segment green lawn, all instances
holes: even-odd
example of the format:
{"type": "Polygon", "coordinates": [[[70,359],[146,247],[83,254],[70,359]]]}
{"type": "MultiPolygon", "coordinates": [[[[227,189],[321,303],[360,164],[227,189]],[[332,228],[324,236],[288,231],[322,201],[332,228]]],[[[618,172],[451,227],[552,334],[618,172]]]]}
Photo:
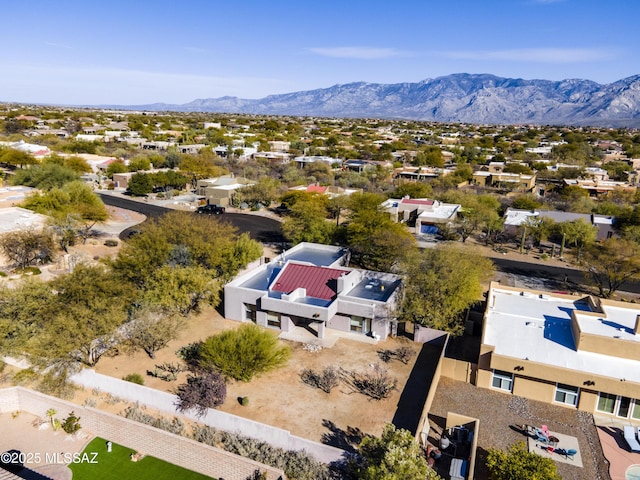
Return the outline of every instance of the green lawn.
{"type": "Polygon", "coordinates": [[[125,479],[146,480],[211,480],[211,478],[152,457],[146,456],[138,462],[132,462],[130,456],[134,450],[115,444],[112,445],[112,452],[107,453],[106,439],[95,438],[85,449],[80,463],[73,463],[69,465],[73,473],[73,480],[121,480],[125,479]],[[88,463],[93,458],[95,463],[88,463]]]}

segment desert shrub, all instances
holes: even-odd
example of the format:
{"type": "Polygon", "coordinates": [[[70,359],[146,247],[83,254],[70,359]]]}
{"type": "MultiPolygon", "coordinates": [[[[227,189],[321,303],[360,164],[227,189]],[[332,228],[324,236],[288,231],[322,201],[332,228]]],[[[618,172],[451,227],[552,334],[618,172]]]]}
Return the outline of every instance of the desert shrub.
{"type": "Polygon", "coordinates": [[[242,397],[241,396],[240,403],[243,406],[247,406],[249,403],[249,398],[246,396],[242,397]]]}
{"type": "Polygon", "coordinates": [[[80,430],[81,426],[79,422],[80,418],[76,416],[73,410],[62,422],[61,426],[64,431],[69,434],[73,434],[80,430]]]}
{"type": "Polygon", "coordinates": [[[123,376],[123,380],[140,385],[144,385],[144,380],[142,376],[140,374],[136,373],[131,373],[133,374],[129,374],[124,377],[123,376]]]}
{"type": "Polygon", "coordinates": [[[110,247],[114,247],[118,246],[119,242],[117,240],[113,239],[108,239],[104,241],[104,245],[110,247]]]}
{"type": "Polygon", "coordinates": [[[28,266],[21,270],[20,269],[20,273],[28,275],[37,275],[41,274],[41,270],[37,267],[33,266],[28,266]]]}
{"type": "Polygon", "coordinates": [[[254,324],[245,324],[234,330],[229,330],[210,337],[200,346],[198,356],[200,365],[204,368],[214,369],[226,376],[236,380],[249,381],[256,375],[276,368],[285,363],[290,356],[290,347],[279,345],[277,338],[271,333],[254,324]]]}
{"type": "Polygon", "coordinates": [[[267,473],[265,472],[261,472],[260,470],[256,469],[252,474],[247,477],[246,476],[246,480],[267,480],[267,473]]]}
{"type": "Polygon", "coordinates": [[[202,342],[195,342],[184,346],[180,348],[176,351],[176,355],[188,365],[192,368],[197,368],[198,366],[200,353],[202,345],[202,342]]]}
{"type": "Polygon", "coordinates": [[[332,477],[327,467],[303,451],[296,451],[280,449],[264,442],[237,434],[217,430],[213,427],[197,425],[193,427],[193,438],[198,441],[212,446],[216,446],[225,450],[283,470],[288,478],[292,480],[327,480],[332,477]]]}
{"type": "Polygon", "coordinates": [[[197,416],[202,416],[206,415],[208,408],[214,408],[223,404],[226,398],[226,385],[222,376],[216,372],[210,372],[198,375],[190,375],[187,379],[187,383],[179,386],[176,392],[178,398],[177,407],[178,411],[184,412],[195,408],[197,416]]]}
{"type": "Polygon", "coordinates": [[[349,373],[350,383],[357,391],[376,400],[380,400],[388,397],[397,386],[397,379],[390,376],[387,370],[379,364],[374,364],[372,370],[363,373],[354,371],[349,373]]]}
{"type": "Polygon", "coordinates": [[[318,373],[311,369],[304,369],[301,374],[301,380],[306,384],[320,389],[329,394],[334,387],[338,386],[340,379],[338,371],[334,366],[328,366],[318,373]]]}
{"type": "Polygon", "coordinates": [[[56,396],[65,399],[70,399],[74,396],[76,389],[73,384],[68,381],[68,373],[64,370],[56,372],[54,369],[44,374],[40,379],[36,387],[36,389],[44,394],[56,396]]]}
{"type": "Polygon", "coordinates": [[[403,364],[407,364],[414,354],[414,352],[411,348],[407,346],[403,346],[398,348],[394,350],[385,349],[377,352],[380,359],[385,363],[389,363],[395,358],[402,362],[403,364]]]}
{"type": "Polygon", "coordinates": [[[407,364],[414,354],[414,352],[411,348],[407,346],[402,346],[404,347],[400,347],[394,351],[394,356],[404,364],[407,364]]]}
{"type": "Polygon", "coordinates": [[[13,375],[12,380],[14,385],[24,385],[34,381],[38,378],[38,373],[34,369],[30,367],[30,368],[20,370],[13,375]]]}
{"type": "Polygon", "coordinates": [[[184,423],[179,418],[175,417],[170,420],[164,417],[155,417],[146,413],[140,408],[138,404],[135,404],[128,407],[120,414],[124,417],[137,422],[157,428],[179,435],[186,436],[186,431],[184,423]]]}
{"type": "Polygon", "coordinates": [[[88,398],[84,400],[83,404],[84,406],[93,408],[97,407],[97,403],[95,399],[91,398],[88,398]]]}

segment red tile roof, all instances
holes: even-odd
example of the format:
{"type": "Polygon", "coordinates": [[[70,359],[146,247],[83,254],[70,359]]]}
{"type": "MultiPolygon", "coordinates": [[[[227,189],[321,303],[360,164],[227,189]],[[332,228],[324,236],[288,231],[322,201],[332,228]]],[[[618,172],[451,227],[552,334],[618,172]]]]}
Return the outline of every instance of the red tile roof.
{"type": "Polygon", "coordinates": [[[306,191],[312,193],[325,193],[328,187],[324,186],[311,185],[307,187],[306,191]]]}
{"type": "Polygon", "coordinates": [[[349,271],[340,269],[288,263],[271,288],[275,291],[289,294],[297,288],[305,288],[307,292],[307,296],[328,300],[332,300],[337,294],[336,287],[336,280],[343,274],[349,273],[349,271]]]}

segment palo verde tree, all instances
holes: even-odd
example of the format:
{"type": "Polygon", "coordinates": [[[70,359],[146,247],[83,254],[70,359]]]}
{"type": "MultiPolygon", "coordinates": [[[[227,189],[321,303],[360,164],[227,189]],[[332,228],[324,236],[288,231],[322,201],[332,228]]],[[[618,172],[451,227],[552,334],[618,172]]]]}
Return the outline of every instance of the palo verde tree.
{"type": "Polygon", "coordinates": [[[439,249],[425,249],[408,260],[404,265],[406,280],[404,290],[404,298],[399,317],[402,321],[415,322],[433,328],[450,332],[454,336],[462,334],[464,327],[463,313],[473,304],[481,300],[484,288],[482,284],[490,279],[494,268],[492,262],[487,258],[455,245],[449,245],[439,249]]]}
{"type": "Polygon", "coordinates": [[[128,311],[135,296],[135,291],[132,285],[115,276],[103,266],[88,266],[80,264],[70,273],[57,278],[49,284],[53,295],[48,304],[48,310],[40,333],[29,341],[27,350],[36,364],[51,365],[56,364],[65,366],[79,362],[88,366],[94,366],[102,355],[117,343],[116,329],[128,320],[128,311]]]}
{"type": "Polygon", "coordinates": [[[640,278],[640,245],[630,240],[611,238],[596,244],[591,244],[585,248],[580,262],[585,268],[588,278],[595,284],[599,291],[599,295],[605,298],[611,297],[625,282],[640,278]]]}
{"type": "Polygon", "coordinates": [[[365,268],[380,271],[390,271],[396,268],[400,262],[415,251],[416,245],[414,238],[405,226],[390,219],[389,215],[380,207],[385,198],[375,194],[365,193],[351,195],[350,202],[350,214],[345,230],[347,242],[353,254],[354,261],[365,268]]]}
{"type": "Polygon", "coordinates": [[[329,223],[326,218],[328,213],[327,208],[328,198],[323,195],[308,195],[307,197],[296,201],[290,208],[290,213],[284,221],[282,225],[282,230],[285,237],[290,241],[295,244],[302,242],[311,242],[327,244],[331,242],[334,229],[333,223],[329,223]]]}
{"type": "MultiPolygon", "coordinates": [[[[151,219],[142,226],[142,232],[129,240],[120,251],[113,264],[114,269],[125,278],[143,287],[156,275],[156,270],[166,266],[172,268],[201,267],[212,280],[227,281],[249,262],[259,257],[262,252],[260,244],[248,238],[247,234],[238,235],[236,228],[213,217],[192,215],[181,212],[171,212],[157,219],[151,219]]],[[[177,277],[167,275],[167,277],[177,281],[177,277]]]]}
{"type": "Polygon", "coordinates": [[[50,216],[59,223],[71,221],[77,226],[77,231],[84,241],[89,237],[91,230],[96,223],[105,221],[108,217],[108,212],[103,202],[92,190],[90,186],[81,181],[73,181],[65,184],[60,188],[53,188],[46,192],[32,194],[23,202],[22,206],[38,213],[50,216]]]}

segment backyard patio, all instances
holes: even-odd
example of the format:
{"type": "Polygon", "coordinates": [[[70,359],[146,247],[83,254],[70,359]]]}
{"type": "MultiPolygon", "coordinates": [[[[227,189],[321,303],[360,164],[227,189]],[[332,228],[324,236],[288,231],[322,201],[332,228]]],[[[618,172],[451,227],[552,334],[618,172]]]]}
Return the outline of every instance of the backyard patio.
{"type": "MultiPolygon", "coordinates": [[[[475,476],[475,480],[488,480],[488,473],[484,465],[487,452],[490,448],[505,449],[518,442],[531,440],[530,447],[540,454],[553,459],[563,480],[610,479],[608,463],[604,455],[592,416],[588,413],[479,388],[469,384],[441,377],[429,415],[431,428],[428,437],[429,443],[438,446],[445,429],[447,414],[453,412],[479,419],[478,442],[475,476]],[[577,450],[573,459],[540,448],[540,441],[535,447],[536,441],[528,435],[524,425],[547,426],[550,433],[558,439],[557,446],[567,450],[573,449],[577,450]]],[[[438,471],[445,479],[449,478],[450,459],[443,453],[443,459],[436,466],[438,471]]]]}

